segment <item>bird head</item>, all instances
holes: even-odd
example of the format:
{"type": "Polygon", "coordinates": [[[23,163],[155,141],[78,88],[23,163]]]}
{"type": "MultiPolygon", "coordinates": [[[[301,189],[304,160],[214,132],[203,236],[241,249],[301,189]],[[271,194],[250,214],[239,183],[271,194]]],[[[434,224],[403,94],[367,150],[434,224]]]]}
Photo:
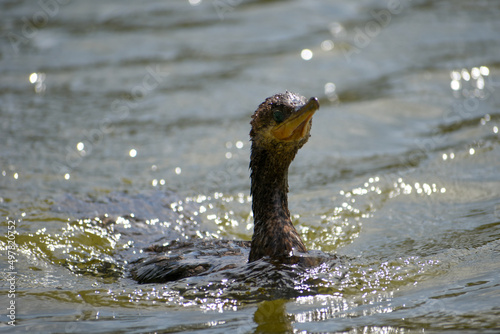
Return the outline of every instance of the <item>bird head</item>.
{"type": "Polygon", "coordinates": [[[319,108],[319,104],[318,99],[314,97],[307,100],[306,98],[287,91],[268,98],[259,106],[252,117],[251,124],[252,128],[250,134],[253,145],[266,149],[272,149],[280,151],[285,150],[297,150],[306,143],[310,135],[310,130],[312,122],[312,117],[319,108]]]}

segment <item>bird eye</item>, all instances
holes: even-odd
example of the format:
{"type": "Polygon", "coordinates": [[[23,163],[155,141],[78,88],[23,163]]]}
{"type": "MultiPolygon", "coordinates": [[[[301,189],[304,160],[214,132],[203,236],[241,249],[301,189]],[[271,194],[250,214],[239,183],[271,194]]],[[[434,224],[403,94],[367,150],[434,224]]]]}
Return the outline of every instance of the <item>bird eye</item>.
{"type": "Polygon", "coordinates": [[[286,116],[282,113],[284,112],[279,111],[275,111],[273,114],[273,119],[278,123],[280,123],[284,121],[285,117],[286,116]]]}

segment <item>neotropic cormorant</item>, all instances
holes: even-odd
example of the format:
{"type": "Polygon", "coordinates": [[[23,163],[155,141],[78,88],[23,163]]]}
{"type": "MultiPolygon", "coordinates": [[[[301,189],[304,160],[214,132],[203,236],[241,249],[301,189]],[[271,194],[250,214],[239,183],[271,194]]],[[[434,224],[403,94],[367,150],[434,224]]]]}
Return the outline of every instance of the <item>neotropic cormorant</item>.
{"type": "Polygon", "coordinates": [[[254,221],[254,232],[251,243],[247,241],[200,241],[195,243],[173,242],[166,246],[151,246],[145,250],[153,253],[150,257],[140,259],[132,263],[131,273],[133,278],[141,283],[164,282],[196,275],[201,275],[236,267],[239,264],[246,262],[245,256],[250,248],[247,262],[253,262],[263,258],[280,263],[310,266],[317,263],[316,259],[308,255],[307,249],[293,225],[288,208],[287,194],[288,190],[288,169],[297,152],[308,141],[313,115],[320,107],[317,98],[308,99],[287,91],[268,98],[261,104],[252,116],[250,137],[252,142],[250,163],[252,206],[254,221]]]}

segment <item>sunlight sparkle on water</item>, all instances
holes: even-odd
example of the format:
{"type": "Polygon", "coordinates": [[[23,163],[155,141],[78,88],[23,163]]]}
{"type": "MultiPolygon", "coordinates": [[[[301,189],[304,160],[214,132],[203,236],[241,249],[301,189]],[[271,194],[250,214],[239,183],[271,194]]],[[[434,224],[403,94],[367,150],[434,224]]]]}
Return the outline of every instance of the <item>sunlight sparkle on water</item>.
{"type": "Polygon", "coordinates": [[[491,116],[488,114],[486,114],[480,121],[481,125],[484,125],[491,120],[491,116]]]}
{"type": "Polygon", "coordinates": [[[460,72],[456,71],[451,71],[450,76],[452,80],[457,80],[457,81],[461,79],[461,77],[460,72]]]}
{"type": "Polygon", "coordinates": [[[456,80],[452,80],[450,84],[451,89],[456,91],[460,89],[461,87],[460,81],[456,80]]]}
{"type": "Polygon", "coordinates": [[[335,93],[336,87],[335,83],[329,82],[325,84],[324,89],[326,95],[330,95],[334,93],[335,93]]]}
{"type": "Polygon", "coordinates": [[[333,102],[337,100],[338,100],[338,96],[336,92],[336,85],[332,82],[327,82],[324,87],[324,91],[329,100],[333,102]]]}
{"type": "Polygon", "coordinates": [[[313,55],[313,52],[309,49],[303,49],[300,54],[302,59],[307,61],[311,59],[312,59],[313,55]]]}
{"type": "Polygon", "coordinates": [[[320,46],[323,51],[331,51],[334,47],[334,42],[331,40],[323,40],[325,41],[321,42],[320,46]]]}
{"type": "Polygon", "coordinates": [[[461,76],[463,80],[468,81],[470,80],[470,75],[467,69],[465,69],[465,68],[461,70],[461,76]]]}
{"type": "Polygon", "coordinates": [[[488,76],[490,72],[488,67],[484,66],[477,66],[470,69],[463,68],[459,70],[454,70],[450,71],[450,88],[455,92],[461,91],[462,95],[467,97],[471,95],[482,98],[484,97],[484,90],[486,83],[484,77],[488,76]]]}
{"type": "Polygon", "coordinates": [[[476,79],[476,87],[479,89],[484,89],[485,83],[483,77],[482,78],[481,76],[476,79]]]}
{"type": "Polygon", "coordinates": [[[477,67],[473,67],[471,70],[471,77],[476,80],[477,79],[478,79],[481,74],[480,71],[481,70],[477,67]]]}
{"type": "Polygon", "coordinates": [[[333,22],[329,24],[329,30],[332,35],[335,36],[343,32],[344,31],[344,27],[338,22],[333,22]]]}
{"type": "Polygon", "coordinates": [[[478,69],[480,70],[480,74],[484,76],[488,76],[490,72],[488,67],[484,66],[482,66],[478,69]]]}
{"type": "MultiPolygon", "coordinates": [[[[419,195],[426,195],[430,196],[435,193],[440,193],[442,194],[446,192],[446,187],[440,187],[435,183],[425,183],[416,182],[412,184],[411,183],[407,183],[401,178],[399,178],[396,183],[394,183],[395,190],[391,192],[390,197],[392,198],[398,195],[404,194],[405,195],[409,195],[413,192],[419,195]]],[[[447,160],[448,156],[445,154],[443,154],[443,160],[447,160]]]]}
{"type": "Polygon", "coordinates": [[[38,74],[36,73],[31,73],[29,77],[29,82],[33,84],[37,82],[38,78],[38,74]]]}
{"type": "Polygon", "coordinates": [[[30,83],[34,85],[34,89],[36,93],[43,93],[46,89],[45,79],[46,77],[45,73],[38,73],[34,72],[29,75],[28,79],[30,83]]]}
{"type": "Polygon", "coordinates": [[[159,180],[157,179],[153,179],[152,182],[152,186],[155,187],[159,185],[165,185],[166,183],[165,179],[161,179],[159,180]]]}

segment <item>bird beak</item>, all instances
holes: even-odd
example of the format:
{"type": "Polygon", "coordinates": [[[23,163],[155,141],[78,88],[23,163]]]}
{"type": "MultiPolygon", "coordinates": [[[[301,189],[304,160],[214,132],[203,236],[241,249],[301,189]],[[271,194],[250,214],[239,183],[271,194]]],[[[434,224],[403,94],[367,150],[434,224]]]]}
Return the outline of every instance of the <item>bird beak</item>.
{"type": "Polygon", "coordinates": [[[310,121],[315,112],[319,109],[319,103],[317,97],[311,97],[309,101],[298,110],[288,119],[273,128],[271,132],[277,139],[285,141],[290,141],[302,139],[309,132],[310,126],[310,121]]]}

